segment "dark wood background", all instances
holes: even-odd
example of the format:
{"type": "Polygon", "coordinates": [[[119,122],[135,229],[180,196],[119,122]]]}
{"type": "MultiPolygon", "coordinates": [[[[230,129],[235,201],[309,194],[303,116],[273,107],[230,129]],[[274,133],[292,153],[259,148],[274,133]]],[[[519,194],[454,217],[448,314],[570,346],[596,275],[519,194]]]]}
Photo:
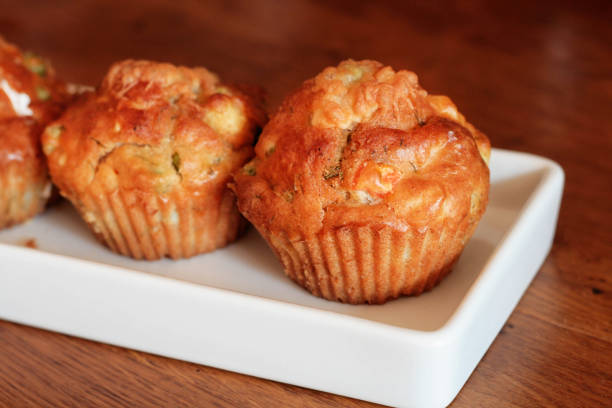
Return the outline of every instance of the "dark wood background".
{"type": "MultiPolygon", "coordinates": [[[[212,2],[147,0],[137,1],[0,1],[0,33],[13,42],[49,57],[62,77],[74,82],[96,84],[113,61],[129,57],[169,61],[178,64],[206,66],[229,81],[260,85],[268,91],[269,108],[273,109],[286,93],[323,68],[348,57],[377,59],[398,68],[414,69],[427,91],[450,95],[468,119],[488,135],[494,146],[540,154],[559,162],[566,172],[566,185],[554,247],[529,289],[452,406],[532,407],[537,406],[593,407],[612,406],[612,1],[529,1],[497,2],[464,0],[451,3],[388,1],[216,1],[212,2]]],[[[78,339],[0,320],[0,406],[76,406],[367,407],[373,404],[78,339]]]]}

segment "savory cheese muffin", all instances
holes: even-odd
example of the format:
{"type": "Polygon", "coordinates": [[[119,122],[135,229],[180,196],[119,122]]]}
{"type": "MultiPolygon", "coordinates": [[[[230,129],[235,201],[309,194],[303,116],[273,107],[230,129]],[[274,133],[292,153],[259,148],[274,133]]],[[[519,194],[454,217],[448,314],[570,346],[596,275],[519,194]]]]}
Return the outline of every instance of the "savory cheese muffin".
{"type": "Polygon", "coordinates": [[[255,102],[235,89],[221,83],[216,75],[203,68],[189,68],[147,61],[126,60],[113,65],[96,91],[83,94],[59,119],[48,126],[43,135],[43,149],[47,157],[51,175],[61,194],[72,202],[98,238],[115,252],[135,258],[152,260],[167,256],[174,258],[189,257],[221,247],[235,240],[245,224],[236,208],[234,194],[226,187],[231,174],[253,156],[253,145],[258,131],[264,123],[265,115],[255,102]]]}
{"type": "Polygon", "coordinates": [[[68,96],[64,83],[56,78],[53,70],[48,62],[32,53],[23,53],[15,46],[10,44],[0,37],[0,229],[27,220],[43,210],[51,192],[51,185],[40,145],[40,135],[44,125],[60,113],[68,96]]]}
{"type": "Polygon", "coordinates": [[[447,96],[428,95],[419,85],[415,74],[408,71],[396,71],[377,62],[348,60],[335,67],[329,67],[287,98],[264,129],[255,149],[256,157],[239,171],[232,187],[237,193],[239,210],[257,228],[280,259],[288,276],[317,296],[349,303],[381,303],[401,295],[416,295],[433,287],[450,271],[485,210],[488,198],[490,145],[488,139],[464,119],[447,96]]]}

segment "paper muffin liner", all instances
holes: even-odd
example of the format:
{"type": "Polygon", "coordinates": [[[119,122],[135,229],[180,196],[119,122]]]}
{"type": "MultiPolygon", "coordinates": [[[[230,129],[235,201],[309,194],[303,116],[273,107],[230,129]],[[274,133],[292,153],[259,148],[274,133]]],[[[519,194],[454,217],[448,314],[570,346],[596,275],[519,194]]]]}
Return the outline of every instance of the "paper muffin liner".
{"type": "Polygon", "coordinates": [[[0,229],[14,225],[23,222],[41,212],[45,207],[51,193],[51,184],[45,173],[36,172],[26,167],[20,163],[14,163],[0,169],[0,229]]]}
{"type": "Polygon", "coordinates": [[[144,192],[115,190],[109,193],[96,194],[92,192],[81,196],[76,206],[82,217],[87,223],[98,239],[115,252],[137,259],[155,260],[166,256],[174,259],[187,258],[222,247],[236,240],[247,224],[236,208],[234,195],[230,190],[224,190],[222,194],[199,199],[183,192],[179,192],[166,197],[144,192]]]}
{"type": "Polygon", "coordinates": [[[325,230],[312,237],[290,237],[285,233],[260,231],[283,264],[286,275],[316,296],[347,303],[358,304],[364,303],[379,304],[402,295],[417,295],[434,287],[450,272],[462,249],[463,239],[460,228],[427,229],[420,232],[416,230],[399,231],[387,226],[346,226],[331,230],[325,230]]]}

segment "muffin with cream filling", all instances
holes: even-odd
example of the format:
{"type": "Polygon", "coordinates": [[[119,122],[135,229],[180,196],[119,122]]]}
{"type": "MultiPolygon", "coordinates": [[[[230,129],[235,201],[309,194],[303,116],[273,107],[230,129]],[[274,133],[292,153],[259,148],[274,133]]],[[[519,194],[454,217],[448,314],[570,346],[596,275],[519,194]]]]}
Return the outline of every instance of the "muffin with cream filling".
{"type": "Polygon", "coordinates": [[[236,209],[234,194],[226,187],[230,175],[252,157],[255,137],[265,120],[263,112],[252,99],[235,89],[220,82],[217,76],[203,68],[178,67],[170,64],[145,61],[126,60],[113,65],[96,91],[83,94],[59,119],[48,126],[43,135],[43,149],[47,157],[51,175],[61,194],[72,202],[96,236],[113,251],[139,259],[184,258],[219,248],[235,240],[243,228],[244,221],[236,209]]]}
{"type": "Polygon", "coordinates": [[[0,229],[25,221],[43,210],[51,192],[51,186],[44,157],[40,145],[40,136],[45,124],[59,115],[68,97],[65,84],[57,79],[51,65],[45,60],[30,52],[23,53],[15,46],[10,44],[0,37],[0,229]]]}
{"type": "Polygon", "coordinates": [[[377,62],[348,60],[335,67],[329,67],[287,98],[264,129],[255,149],[256,156],[237,173],[232,188],[236,191],[239,209],[259,231],[279,258],[288,276],[315,295],[348,303],[381,303],[401,295],[416,295],[433,287],[450,271],[485,210],[488,198],[490,145],[486,136],[469,124],[448,97],[430,95],[419,86],[416,75],[408,71],[396,71],[377,62]]]}

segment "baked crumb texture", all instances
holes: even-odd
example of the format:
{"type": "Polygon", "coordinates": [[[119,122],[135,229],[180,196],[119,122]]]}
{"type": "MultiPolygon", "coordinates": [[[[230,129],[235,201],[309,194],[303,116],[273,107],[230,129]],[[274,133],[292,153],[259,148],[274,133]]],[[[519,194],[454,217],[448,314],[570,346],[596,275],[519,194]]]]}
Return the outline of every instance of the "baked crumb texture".
{"type": "Polygon", "coordinates": [[[23,53],[16,47],[0,37],[0,229],[23,222],[42,211],[51,194],[51,183],[48,176],[47,167],[40,146],[40,134],[46,123],[59,115],[68,98],[68,94],[63,83],[57,79],[51,65],[40,57],[32,53],[23,53]]]}
{"type": "Polygon", "coordinates": [[[232,87],[222,84],[216,75],[203,68],[189,68],[147,61],[126,60],[113,65],[96,92],[85,92],[59,119],[48,126],[43,135],[43,149],[48,159],[51,176],[63,196],[70,200],[99,239],[114,251],[137,259],[182,258],[213,250],[235,240],[245,224],[236,207],[234,194],[226,187],[231,174],[252,157],[255,137],[265,121],[265,115],[253,100],[232,87]]]}
{"type": "Polygon", "coordinates": [[[265,128],[255,149],[256,157],[239,171],[232,186],[238,197],[238,206],[247,219],[255,225],[281,261],[288,276],[317,296],[349,303],[381,303],[401,295],[416,295],[433,287],[450,271],[485,210],[488,198],[490,145],[487,137],[466,121],[448,97],[427,94],[419,85],[415,74],[408,71],[398,71],[374,61],[357,61],[348,60],[335,67],[329,67],[287,98],[265,128]]]}

